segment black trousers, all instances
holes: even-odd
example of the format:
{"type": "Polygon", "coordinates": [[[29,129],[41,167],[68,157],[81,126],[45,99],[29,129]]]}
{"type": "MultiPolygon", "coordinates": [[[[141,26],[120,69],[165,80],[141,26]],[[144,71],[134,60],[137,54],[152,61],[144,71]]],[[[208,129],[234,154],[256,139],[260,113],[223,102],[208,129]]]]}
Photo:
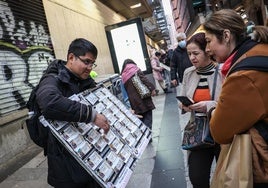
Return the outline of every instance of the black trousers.
{"type": "Polygon", "coordinates": [[[151,129],[152,129],[152,121],[153,123],[152,116],[153,118],[152,110],[150,110],[142,114],[139,114],[143,116],[143,118],[141,118],[141,120],[145,125],[151,129]]]}
{"type": "Polygon", "coordinates": [[[220,145],[216,145],[215,147],[203,149],[192,151],[190,152],[188,160],[189,176],[191,182],[193,186],[193,188],[209,188],[210,186],[210,176],[212,163],[215,157],[217,161],[220,151],[220,145]]]}

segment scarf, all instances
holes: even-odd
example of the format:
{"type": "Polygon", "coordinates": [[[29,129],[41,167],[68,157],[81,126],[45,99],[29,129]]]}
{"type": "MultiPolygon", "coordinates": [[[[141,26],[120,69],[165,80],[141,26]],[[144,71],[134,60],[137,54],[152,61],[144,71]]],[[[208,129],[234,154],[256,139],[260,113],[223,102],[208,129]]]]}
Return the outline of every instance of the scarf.
{"type": "Polygon", "coordinates": [[[122,82],[125,84],[127,81],[128,80],[136,73],[140,70],[139,67],[135,66],[137,65],[131,64],[127,64],[122,73],[122,82]]]}
{"type": "Polygon", "coordinates": [[[224,63],[222,69],[222,73],[225,77],[229,71],[231,67],[239,58],[240,57],[250,49],[256,45],[257,43],[257,42],[252,40],[248,38],[247,38],[240,43],[237,46],[232,52],[231,54],[224,63]]]}
{"type": "Polygon", "coordinates": [[[232,55],[228,57],[226,61],[224,63],[222,67],[222,70],[221,71],[224,76],[226,76],[228,72],[231,67],[232,63],[232,61],[236,53],[233,53],[232,55]]]}

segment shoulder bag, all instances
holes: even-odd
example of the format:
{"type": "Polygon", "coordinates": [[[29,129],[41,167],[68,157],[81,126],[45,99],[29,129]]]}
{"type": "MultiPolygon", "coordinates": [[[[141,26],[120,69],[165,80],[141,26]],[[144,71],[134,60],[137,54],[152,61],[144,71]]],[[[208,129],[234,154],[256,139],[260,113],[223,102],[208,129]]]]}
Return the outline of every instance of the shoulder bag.
{"type": "Polygon", "coordinates": [[[141,98],[142,99],[143,99],[147,98],[151,96],[151,92],[148,87],[144,84],[140,78],[137,73],[131,78],[133,84],[136,89],[138,93],[141,98]]]}

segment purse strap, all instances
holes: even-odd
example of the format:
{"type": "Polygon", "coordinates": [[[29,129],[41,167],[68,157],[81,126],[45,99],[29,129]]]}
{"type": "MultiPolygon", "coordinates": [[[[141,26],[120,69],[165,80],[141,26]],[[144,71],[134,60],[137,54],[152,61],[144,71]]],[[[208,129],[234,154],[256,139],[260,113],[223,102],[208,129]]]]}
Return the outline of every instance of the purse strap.
{"type": "Polygon", "coordinates": [[[215,97],[215,93],[217,81],[218,73],[219,65],[216,65],[215,70],[214,78],[212,92],[212,99],[213,101],[215,97]]]}

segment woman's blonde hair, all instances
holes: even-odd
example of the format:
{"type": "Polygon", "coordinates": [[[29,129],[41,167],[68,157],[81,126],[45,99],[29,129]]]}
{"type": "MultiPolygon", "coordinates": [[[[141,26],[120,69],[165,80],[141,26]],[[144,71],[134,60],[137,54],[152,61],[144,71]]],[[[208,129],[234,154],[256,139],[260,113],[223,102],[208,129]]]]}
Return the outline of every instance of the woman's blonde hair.
{"type": "Polygon", "coordinates": [[[239,14],[235,11],[231,9],[223,9],[213,13],[205,22],[203,25],[205,31],[209,33],[213,34],[217,37],[219,41],[223,41],[223,33],[225,29],[228,29],[234,37],[235,38],[235,42],[238,43],[246,38],[246,26],[243,20],[239,14]]]}

